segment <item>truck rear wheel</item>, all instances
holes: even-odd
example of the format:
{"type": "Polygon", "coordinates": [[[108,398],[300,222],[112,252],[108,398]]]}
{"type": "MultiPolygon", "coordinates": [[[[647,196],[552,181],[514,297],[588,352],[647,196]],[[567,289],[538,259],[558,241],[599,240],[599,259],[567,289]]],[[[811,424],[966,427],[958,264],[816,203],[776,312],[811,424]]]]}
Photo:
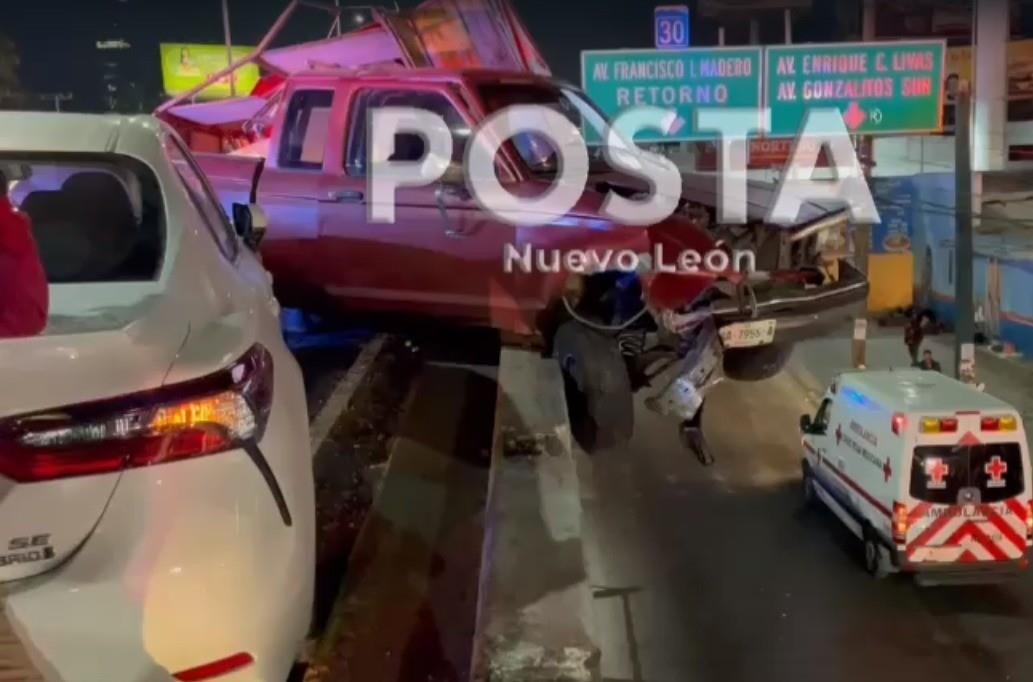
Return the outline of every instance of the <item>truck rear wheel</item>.
{"type": "Polygon", "coordinates": [[[634,417],[633,395],[626,365],[614,339],[591,329],[572,319],[558,328],[553,341],[554,354],[564,375],[569,415],[573,434],[582,448],[589,452],[624,445],[630,440],[633,430],[634,417]]]}

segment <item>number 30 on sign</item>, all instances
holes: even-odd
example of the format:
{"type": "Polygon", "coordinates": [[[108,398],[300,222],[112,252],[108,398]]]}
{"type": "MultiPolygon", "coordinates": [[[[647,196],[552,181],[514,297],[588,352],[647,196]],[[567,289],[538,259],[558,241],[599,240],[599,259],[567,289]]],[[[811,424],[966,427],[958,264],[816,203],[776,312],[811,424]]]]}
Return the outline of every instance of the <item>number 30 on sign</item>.
{"type": "Polygon", "coordinates": [[[690,46],[690,27],[689,10],[687,6],[662,6],[655,9],[655,44],[658,49],[684,49],[690,46]]]}

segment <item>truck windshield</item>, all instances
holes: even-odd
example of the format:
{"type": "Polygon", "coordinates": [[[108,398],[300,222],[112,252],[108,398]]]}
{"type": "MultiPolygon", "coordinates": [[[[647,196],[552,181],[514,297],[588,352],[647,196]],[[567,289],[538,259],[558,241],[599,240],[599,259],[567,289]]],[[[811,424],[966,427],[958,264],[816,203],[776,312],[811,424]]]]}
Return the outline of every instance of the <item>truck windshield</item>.
{"type": "MultiPolygon", "coordinates": [[[[479,86],[480,94],[490,115],[516,105],[535,105],[547,107],[562,114],[579,129],[589,150],[590,170],[602,172],[609,169],[602,154],[602,141],[606,139],[610,124],[605,115],[584,94],[572,87],[535,84],[492,83],[479,86]]],[[[512,142],[524,163],[536,174],[552,175],[558,171],[558,155],[549,142],[539,134],[527,132],[513,136],[512,142]]]]}
{"type": "Polygon", "coordinates": [[[966,487],[979,490],[979,499],[985,503],[997,502],[1012,498],[1024,492],[1024,477],[1021,449],[1018,443],[1005,443],[964,446],[921,446],[915,448],[911,471],[910,493],[916,499],[935,504],[957,504],[959,492],[966,487]]]}

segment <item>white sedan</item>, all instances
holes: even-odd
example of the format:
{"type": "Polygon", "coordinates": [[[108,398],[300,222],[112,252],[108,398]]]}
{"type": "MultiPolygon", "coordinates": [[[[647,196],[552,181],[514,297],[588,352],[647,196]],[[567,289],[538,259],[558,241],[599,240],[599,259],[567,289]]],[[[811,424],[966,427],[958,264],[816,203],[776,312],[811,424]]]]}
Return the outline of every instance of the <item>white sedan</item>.
{"type": "Polygon", "coordinates": [[[51,288],[48,326],[41,335],[0,341],[0,667],[20,665],[24,679],[95,682],[284,680],[303,647],[310,623],[314,573],[314,493],[305,396],[299,367],[283,342],[269,276],[251,250],[260,235],[259,213],[243,205],[230,222],[179,137],[154,119],[0,112],[0,168],[8,178],[10,201],[29,217],[51,288]]]}

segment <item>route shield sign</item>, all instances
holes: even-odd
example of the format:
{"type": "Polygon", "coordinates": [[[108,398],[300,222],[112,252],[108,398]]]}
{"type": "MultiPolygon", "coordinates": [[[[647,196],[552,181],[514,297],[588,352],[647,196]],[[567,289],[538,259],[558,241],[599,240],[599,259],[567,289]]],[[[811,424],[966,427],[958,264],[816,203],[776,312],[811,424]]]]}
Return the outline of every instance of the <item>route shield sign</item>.
{"type": "Polygon", "coordinates": [[[661,6],[654,9],[654,20],[655,46],[659,49],[684,49],[690,46],[690,12],[688,6],[661,6]]]}
{"type": "Polygon", "coordinates": [[[771,110],[771,136],[795,136],[800,132],[807,111],[812,108],[838,108],[851,134],[879,134],[935,132],[941,131],[945,45],[943,40],[825,44],[805,44],[768,47],[765,52],[766,104],[771,110]]]}
{"type": "Polygon", "coordinates": [[[652,106],[675,111],[679,117],[668,136],[656,131],[644,131],[634,138],[639,143],[678,142],[718,138],[718,133],[697,131],[695,124],[695,110],[704,107],[743,107],[757,109],[761,106],[761,49],[757,47],[729,47],[725,48],[700,48],[685,50],[627,50],[582,52],[582,86],[589,97],[611,118],[630,108],[652,106]]]}

